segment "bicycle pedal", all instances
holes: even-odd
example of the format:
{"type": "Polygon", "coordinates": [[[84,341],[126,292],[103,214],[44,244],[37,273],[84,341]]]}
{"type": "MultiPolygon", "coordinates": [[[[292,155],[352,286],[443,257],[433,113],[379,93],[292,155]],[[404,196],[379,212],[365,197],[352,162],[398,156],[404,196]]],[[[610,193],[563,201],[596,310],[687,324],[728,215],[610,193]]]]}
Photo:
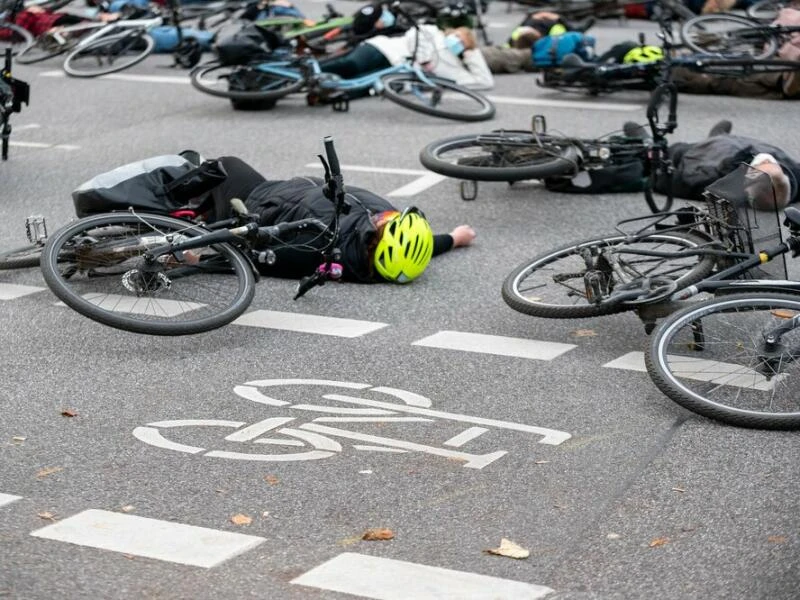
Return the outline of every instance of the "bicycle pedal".
{"type": "Polygon", "coordinates": [[[25,222],[26,236],[30,243],[35,244],[42,244],[47,238],[47,232],[45,218],[41,215],[33,215],[26,218],[25,222]]]}

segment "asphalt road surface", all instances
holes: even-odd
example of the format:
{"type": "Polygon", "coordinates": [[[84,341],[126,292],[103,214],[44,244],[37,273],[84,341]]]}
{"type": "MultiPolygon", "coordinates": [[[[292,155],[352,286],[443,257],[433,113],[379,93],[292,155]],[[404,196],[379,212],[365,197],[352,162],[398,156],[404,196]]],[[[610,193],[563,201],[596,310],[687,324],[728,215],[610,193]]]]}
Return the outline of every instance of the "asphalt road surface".
{"type": "MultiPolygon", "coordinates": [[[[618,219],[648,213],[641,195],[556,195],[537,183],[483,183],[474,202],[461,200],[457,181],[430,176],[417,160],[420,148],[438,138],[499,128],[526,128],[534,114],[544,114],[551,129],[592,137],[644,119],[645,91],[590,97],[542,89],[531,74],[497,76],[495,120],[477,124],[440,120],[373,98],[353,102],[345,114],[306,105],[302,96],[284,100],[273,111],[233,112],[228,102],[194,91],[184,70],[168,68],[170,56],[154,56],[119,76],[88,80],[66,78],[57,60],[14,70],[32,85],[31,105],[14,117],[10,158],[0,166],[2,248],[23,245],[25,216],[44,214],[51,232],[74,217],[70,193],[81,181],[135,159],[193,148],[206,156],[239,155],[271,179],[317,174],[323,136],[333,136],[348,183],[424,209],[437,232],[468,222],[479,232],[474,245],[436,258],[424,276],[409,286],[328,284],[293,302],[294,281],[262,279],[244,320],[205,334],[175,338],[136,335],[102,326],[59,304],[36,269],[0,272],[0,327],[3,343],[0,391],[0,598],[145,599],[526,599],[794,600],[800,589],[800,439],[796,433],[736,429],[686,412],[658,391],[641,367],[648,336],[635,314],[569,321],[532,318],[509,309],[499,294],[503,277],[525,259],[574,239],[612,231],[618,219]],[[530,552],[523,560],[490,553],[505,538],[530,552]],[[364,540],[365,531],[385,528],[384,539],[364,540]]],[[[681,95],[676,140],[699,140],[720,117],[732,120],[735,132],[760,138],[800,156],[798,108],[791,102],[681,95]]],[[[653,23],[611,21],[595,26],[598,48],[645,33],[655,42],[653,23]]],[[[524,13],[498,2],[489,13],[490,37],[501,42],[524,13]]],[[[300,4],[310,17],[323,11],[322,3],[300,4]]],[[[356,3],[339,2],[340,11],[356,10],[356,3]]]]}

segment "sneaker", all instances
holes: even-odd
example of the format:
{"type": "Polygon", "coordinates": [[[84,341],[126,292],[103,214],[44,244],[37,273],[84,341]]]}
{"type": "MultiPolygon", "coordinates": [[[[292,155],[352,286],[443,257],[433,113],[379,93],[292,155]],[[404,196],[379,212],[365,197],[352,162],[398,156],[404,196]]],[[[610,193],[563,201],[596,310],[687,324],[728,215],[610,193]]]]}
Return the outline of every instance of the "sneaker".
{"type": "Polygon", "coordinates": [[[800,98],[800,73],[796,69],[795,71],[784,74],[782,86],[784,96],[789,99],[800,98]]]}
{"type": "Polygon", "coordinates": [[[727,120],[720,120],[711,128],[707,137],[711,137],[719,135],[726,135],[731,133],[732,127],[732,123],[727,120]]]}

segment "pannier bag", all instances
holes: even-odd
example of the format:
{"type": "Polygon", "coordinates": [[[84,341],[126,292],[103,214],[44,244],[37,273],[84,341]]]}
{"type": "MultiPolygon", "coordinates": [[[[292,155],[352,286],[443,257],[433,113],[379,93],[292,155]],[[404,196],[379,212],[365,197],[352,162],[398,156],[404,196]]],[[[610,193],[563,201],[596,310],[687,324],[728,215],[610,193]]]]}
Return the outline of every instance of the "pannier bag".
{"type": "Polygon", "coordinates": [[[198,166],[181,155],[161,155],[127,164],[96,176],[82,184],[71,193],[78,218],[98,213],[127,210],[130,206],[139,211],[166,214],[181,210],[191,210],[201,215],[208,223],[225,217],[229,211],[225,206],[217,206],[210,191],[227,178],[227,174],[218,160],[207,160],[198,166]]]}
{"type": "Polygon", "coordinates": [[[230,36],[218,42],[214,48],[221,65],[244,65],[252,62],[269,59],[274,49],[281,45],[281,40],[280,36],[254,24],[249,24],[230,36]]]}
{"type": "MultiPolygon", "coordinates": [[[[175,51],[178,46],[178,32],[175,26],[164,25],[151,28],[148,32],[155,42],[154,53],[166,53],[175,51]]],[[[181,35],[184,40],[195,39],[202,50],[210,50],[216,33],[189,27],[181,27],[181,35]]]]}

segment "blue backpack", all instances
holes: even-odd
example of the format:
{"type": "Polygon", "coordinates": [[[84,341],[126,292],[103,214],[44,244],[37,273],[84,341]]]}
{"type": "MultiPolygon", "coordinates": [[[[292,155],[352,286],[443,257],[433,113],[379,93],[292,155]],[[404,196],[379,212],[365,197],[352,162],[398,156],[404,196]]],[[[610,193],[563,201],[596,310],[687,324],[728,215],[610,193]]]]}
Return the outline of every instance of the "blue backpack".
{"type": "Polygon", "coordinates": [[[566,32],[559,35],[551,35],[545,36],[535,42],[532,47],[532,59],[535,66],[540,67],[558,66],[567,54],[576,54],[585,60],[593,60],[595,40],[592,36],[577,32],[566,32]]]}

